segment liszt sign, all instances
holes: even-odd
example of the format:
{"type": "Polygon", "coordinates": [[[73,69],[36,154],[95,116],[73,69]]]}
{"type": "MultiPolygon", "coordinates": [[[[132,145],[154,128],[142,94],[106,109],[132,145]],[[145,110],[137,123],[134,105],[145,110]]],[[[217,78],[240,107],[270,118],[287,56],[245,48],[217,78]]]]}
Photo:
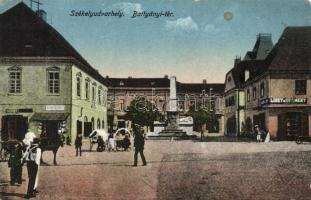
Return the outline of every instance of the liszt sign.
{"type": "Polygon", "coordinates": [[[276,104],[306,104],[307,102],[307,98],[298,98],[292,97],[294,98],[268,98],[261,100],[261,105],[276,104]]]}

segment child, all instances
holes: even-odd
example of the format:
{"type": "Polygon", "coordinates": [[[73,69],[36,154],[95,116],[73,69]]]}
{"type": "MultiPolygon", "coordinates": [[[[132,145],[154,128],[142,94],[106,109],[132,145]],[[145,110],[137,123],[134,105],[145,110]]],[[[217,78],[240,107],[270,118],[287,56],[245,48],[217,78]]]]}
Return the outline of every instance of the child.
{"type": "Polygon", "coordinates": [[[82,155],[82,149],[81,151],[82,143],[82,134],[78,134],[75,140],[76,155],[77,157],[78,155],[78,151],[80,154],[81,157],[82,155]]]}
{"type": "Polygon", "coordinates": [[[23,184],[22,183],[22,156],[23,158],[22,145],[18,142],[14,144],[14,145],[11,152],[8,163],[10,170],[10,177],[11,179],[10,184],[14,186],[16,182],[19,185],[23,184]]]}

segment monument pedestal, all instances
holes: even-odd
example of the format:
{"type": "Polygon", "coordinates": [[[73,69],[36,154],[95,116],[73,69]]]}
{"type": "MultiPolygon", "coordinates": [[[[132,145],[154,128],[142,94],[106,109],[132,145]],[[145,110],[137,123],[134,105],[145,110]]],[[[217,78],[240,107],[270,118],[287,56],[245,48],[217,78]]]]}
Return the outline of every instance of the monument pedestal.
{"type": "Polygon", "coordinates": [[[176,91],[176,77],[172,76],[170,79],[170,96],[169,107],[169,111],[167,111],[167,119],[165,128],[156,136],[151,136],[148,138],[159,140],[174,140],[189,139],[189,137],[186,133],[186,132],[179,128],[179,113],[177,109],[177,103],[178,101],[176,91]]]}
{"type": "Polygon", "coordinates": [[[164,130],[161,131],[158,136],[152,138],[152,139],[165,140],[179,140],[188,139],[186,132],[179,128],[178,121],[179,117],[179,113],[176,111],[168,111],[167,114],[167,124],[164,130]]]}

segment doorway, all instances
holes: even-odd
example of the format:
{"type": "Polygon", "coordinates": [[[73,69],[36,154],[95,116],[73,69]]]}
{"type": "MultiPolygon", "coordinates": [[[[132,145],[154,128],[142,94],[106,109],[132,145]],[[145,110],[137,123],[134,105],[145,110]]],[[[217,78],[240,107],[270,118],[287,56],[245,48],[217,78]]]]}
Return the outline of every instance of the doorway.
{"type": "Polygon", "coordinates": [[[28,130],[28,118],[21,115],[8,115],[2,117],[2,128],[1,133],[2,131],[1,138],[4,141],[15,139],[20,140],[20,141],[23,140],[25,135],[28,130]]]}

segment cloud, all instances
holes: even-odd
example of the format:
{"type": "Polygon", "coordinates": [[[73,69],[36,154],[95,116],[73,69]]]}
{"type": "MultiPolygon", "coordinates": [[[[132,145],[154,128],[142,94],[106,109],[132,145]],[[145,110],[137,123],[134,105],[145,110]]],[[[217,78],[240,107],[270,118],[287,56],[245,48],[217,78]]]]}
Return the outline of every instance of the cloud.
{"type": "Polygon", "coordinates": [[[204,27],[204,31],[208,33],[214,34],[219,33],[220,29],[219,31],[219,28],[216,28],[215,25],[211,24],[208,24],[204,27]]]}
{"type": "Polygon", "coordinates": [[[176,30],[193,31],[197,31],[199,28],[195,21],[192,19],[193,18],[189,16],[185,18],[180,18],[176,20],[172,21],[166,21],[165,29],[166,28],[168,30],[176,30]]]}
{"type": "Polygon", "coordinates": [[[134,11],[141,12],[143,11],[141,4],[137,3],[123,2],[122,3],[118,3],[114,4],[110,7],[108,9],[116,10],[120,10],[124,12],[125,15],[132,15],[134,11]]]}

